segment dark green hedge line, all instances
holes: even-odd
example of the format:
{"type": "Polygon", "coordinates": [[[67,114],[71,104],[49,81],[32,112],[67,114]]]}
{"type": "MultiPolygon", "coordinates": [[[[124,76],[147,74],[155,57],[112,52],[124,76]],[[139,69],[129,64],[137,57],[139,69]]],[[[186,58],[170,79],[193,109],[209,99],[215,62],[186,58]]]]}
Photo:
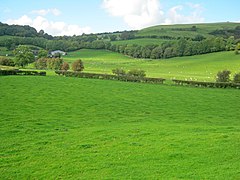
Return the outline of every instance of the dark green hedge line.
{"type": "Polygon", "coordinates": [[[29,71],[18,70],[0,70],[0,76],[15,75],[26,75],[41,76],[46,76],[46,72],[29,71]]]}
{"type": "Polygon", "coordinates": [[[97,79],[112,80],[116,80],[130,82],[150,83],[159,84],[164,84],[162,83],[166,80],[165,79],[159,78],[149,78],[145,77],[127,76],[119,76],[107,74],[103,74],[89,73],[78,72],[62,71],[55,71],[55,73],[59,75],[63,75],[67,77],[73,77],[86,78],[97,79]]]}
{"type": "Polygon", "coordinates": [[[226,83],[222,82],[204,82],[194,81],[178,80],[172,80],[175,84],[180,85],[188,85],[197,87],[201,87],[218,88],[233,88],[240,89],[240,85],[239,83],[235,83],[227,82],[226,83]]]}

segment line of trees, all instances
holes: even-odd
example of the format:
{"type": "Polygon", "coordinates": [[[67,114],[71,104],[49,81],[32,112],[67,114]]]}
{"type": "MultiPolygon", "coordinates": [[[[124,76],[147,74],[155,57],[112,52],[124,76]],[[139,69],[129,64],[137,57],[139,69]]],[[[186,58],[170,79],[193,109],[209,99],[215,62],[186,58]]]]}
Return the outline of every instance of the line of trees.
{"type": "Polygon", "coordinates": [[[155,59],[168,58],[182,56],[187,56],[216,52],[227,50],[234,50],[235,42],[234,38],[230,37],[230,38],[226,40],[222,38],[216,37],[218,38],[208,38],[201,41],[197,41],[187,40],[183,38],[182,38],[175,42],[166,42],[161,45],[148,45],[144,46],[136,45],[128,44],[130,45],[110,45],[109,50],[121,53],[136,58],[148,58],[155,59]]]}

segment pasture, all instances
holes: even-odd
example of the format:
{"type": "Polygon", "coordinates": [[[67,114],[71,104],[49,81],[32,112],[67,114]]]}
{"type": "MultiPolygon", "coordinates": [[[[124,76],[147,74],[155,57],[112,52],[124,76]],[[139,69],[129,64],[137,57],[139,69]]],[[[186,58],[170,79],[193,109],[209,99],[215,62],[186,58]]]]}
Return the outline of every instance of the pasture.
{"type": "Polygon", "coordinates": [[[153,60],[137,59],[132,58],[121,54],[109,51],[103,50],[91,50],[83,49],[75,52],[71,52],[66,56],[64,56],[64,60],[71,63],[79,58],[83,60],[85,67],[85,72],[112,73],[112,69],[118,68],[122,68],[126,70],[135,69],[141,69],[146,71],[147,76],[152,77],[158,77],[170,79],[175,79],[205,81],[215,81],[215,79],[217,72],[227,69],[232,71],[232,75],[240,71],[240,56],[235,55],[234,52],[221,52],[202,55],[184,57],[180,57],[168,59],[153,60]]]}
{"type": "Polygon", "coordinates": [[[7,76],[9,77],[0,77],[0,123],[1,156],[0,167],[0,179],[133,179],[240,179],[240,120],[239,101],[240,95],[239,90],[209,89],[159,85],[155,85],[86,79],[57,77],[58,76],[36,77],[7,76]]]}
{"type": "Polygon", "coordinates": [[[160,45],[164,42],[171,42],[171,40],[167,40],[154,38],[139,38],[139,39],[123,40],[116,41],[112,41],[111,43],[117,45],[139,45],[143,46],[155,44],[153,45],[160,45]]]}
{"type": "Polygon", "coordinates": [[[224,30],[233,29],[240,25],[240,23],[236,23],[227,22],[223,23],[210,23],[190,24],[186,24],[166,25],[161,25],[145,28],[137,32],[136,36],[140,37],[153,36],[167,36],[175,38],[182,37],[194,38],[195,36],[199,35],[199,34],[204,36],[205,37],[215,37],[212,35],[208,33],[210,33],[216,30],[224,30]],[[190,30],[194,25],[197,28],[194,31],[190,30]]]}

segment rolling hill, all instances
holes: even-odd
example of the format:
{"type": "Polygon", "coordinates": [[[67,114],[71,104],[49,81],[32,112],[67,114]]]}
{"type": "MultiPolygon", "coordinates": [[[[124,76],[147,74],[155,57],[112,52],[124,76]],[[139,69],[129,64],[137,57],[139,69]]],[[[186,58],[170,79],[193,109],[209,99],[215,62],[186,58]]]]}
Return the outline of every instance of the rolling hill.
{"type": "Polygon", "coordinates": [[[218,31],[224,33],[225,31],[225,33],[229,32],[230,35],[231,31],[231,30],[235,29],[239,26],[240,28],[240,23],[236,23],[226,22],[224,23],[211,23],[193,24],[189,24],[169,25],[160,25],[147,28],[141,30],[136,33],[137,38],[138,37],[149,37],[151,36],[164,37],[164,36],[176,39],[177,38],[182,37],[193,38],[198,35],[201,35],[205,37],[219,36],[223,36],[225,34],[221,34],[213,33],[218,31]]]}
{"type": "Polygon", "coordinates": [[[236,55],[232,52],[221,52],[202,55],[195,56],[181,57],[173,58],[165,60],[154,60],[136,59],[113,52],[104,50],[92,50],[84,49],[77,51],[68,53],[68,55],[64,56],[64,60],[70,63],[80,58],[83,60],[85,67],[85,72],[94,72],[111,74],[113,69],[118,68],[122,68],[126,70],[135,69],[141,69],[146,71],[147,76],[152,77],[158,77],[170,79],[174,78],[178,79],[182,79],[208,81],[215,81],[215,77],[218,71],[226,69],[232,71],[232,74],[236,73],[240,71],[240,57],[236,55]]]}

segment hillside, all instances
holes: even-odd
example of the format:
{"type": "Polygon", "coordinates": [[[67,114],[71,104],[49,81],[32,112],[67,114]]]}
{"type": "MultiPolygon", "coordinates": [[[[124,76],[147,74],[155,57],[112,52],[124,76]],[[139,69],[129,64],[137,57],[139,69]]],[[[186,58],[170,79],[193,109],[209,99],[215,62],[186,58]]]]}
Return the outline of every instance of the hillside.
{"type": "Polygon", "coordinates": [[[135,69],[141,69],[146,71],[147,76],[152,77],[158,77],[170,79],[174,78],[178,79],[182,79],[208,81],[215,81],[215,77],[218,71],[226,69],[230,70],[233,74],[239,72],[240,62],[240,58],[232,52],[222,52],[202,55],[194,56],[172,58],[167,60],[154,60],[136,59],[113,52],[104,50],[90,50],[85,49],[77,51],[68,53],[68,55],[64,56],[64,60],[70,63],[79,58],[83,60],[85,67],[85,72],[112,73],[112,69],[118,68],[122,68],[126,70],[135,69]]]}
{"type": "MultiPolygon", "coordinates": [[[[224,37],[234,35],[237,37],[235,38],[240,38],[240,36],[239,32],[235,32],[231,31],[233,30],[240,27],[240,23],[235,23],[227,22],[225,23],[213,23],[193,24],[189,24],[169,25],[162,25],[146,28],[139,31],[136,34],[137,37],[149,37],[154,36],[162,38],[167,37],[175,39],[181,37],[193,38],[197,36],[197,35],[201,35],[205,37],[222,36],[224,37]]],[[[238,31],[240,30],[239,28],[238,31]]]]}

